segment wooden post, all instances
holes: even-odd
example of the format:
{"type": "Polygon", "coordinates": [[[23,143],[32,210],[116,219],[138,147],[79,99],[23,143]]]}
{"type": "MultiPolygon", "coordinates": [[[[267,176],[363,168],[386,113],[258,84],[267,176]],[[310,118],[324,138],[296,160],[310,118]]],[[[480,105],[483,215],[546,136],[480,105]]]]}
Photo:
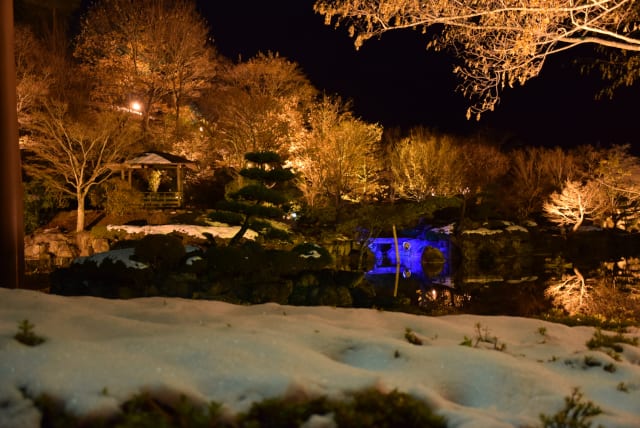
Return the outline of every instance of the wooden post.
{"type": "Polygon", "coordinates": [[[16,100],[16,82],[14,48],[13,2],[2,0],[0,4],[0,18],[2,22],[0,26],[0,95],[0,142],[0,256],[1,261],[0,276],[0,287],[19,288],[24,280],[24,229],[21,171],[21,161],[18,136],[17,105],[16,100]]]}
{"type": "Polygon", "coordinates": [[[178,164],[177,167],[177,179],[176,177],[177,183],[177,191],[180,193],[182,193],[182,165],[178,164]]]}
{"type": "Polygon", "coordinates": [[[395,281],[394,292],[393,297],[397,297],[398,286],[399,282],[400,266],[400,259],[398,243],[397,234],[395,225],[393,225],[392,228],[394,241],[396,260],[396,266],[395,281]]]}

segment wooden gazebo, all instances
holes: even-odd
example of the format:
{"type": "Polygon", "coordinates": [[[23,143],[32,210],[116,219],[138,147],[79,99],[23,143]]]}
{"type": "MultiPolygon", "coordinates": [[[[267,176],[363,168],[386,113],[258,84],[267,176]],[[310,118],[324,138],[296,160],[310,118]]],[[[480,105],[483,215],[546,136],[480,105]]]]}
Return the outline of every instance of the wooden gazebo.
{"type": "Polygon", "coordinates": [[[120,164],[113,165],[111,170],[120,171],[122,180],[127,180],[133,187],[133,176],[135,171],[170,171],[172,176],[172,188],[162,191],[150,191],[144,192],[144,206],[150,208],[174,208],[181,207],[183,203],[184,181],[185,169],[197,170],[196,163],[185,158],[167,153],[154,151],[149,151],[137,155],[120,164]]]}

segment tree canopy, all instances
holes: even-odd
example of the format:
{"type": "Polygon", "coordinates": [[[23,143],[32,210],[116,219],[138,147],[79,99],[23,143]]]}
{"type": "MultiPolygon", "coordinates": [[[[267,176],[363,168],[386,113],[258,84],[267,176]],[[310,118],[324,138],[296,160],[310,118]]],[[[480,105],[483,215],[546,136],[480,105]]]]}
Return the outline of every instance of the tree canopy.
{"type": "Polygon", "coordinates": [[[215,72],[214,51],[209,41],[207,25],[197,12],[193,3],[186,0],[167,2],[155,0],[141,0],[134,3],[127,0],[106,0],[91,7],[81,24],[81,32],[77,38],[74,56],[84,65],[84,70],[95,82],[91,95],[94,100],[110,105],[127,106],[134,100],[142,103],[143,124],[147,127],[151,113],[156,111],[158,105],[164,103],[175,111],[177,128],[180,106],[206,88],[215,72]]]}
{"type": "Polygon", "coordinates": [[[226,63],[220,70],[213,83],[213,88],[199,101],[198,105],[203,115],[212,126],[211,132],[217,141],[218,164],[242,169],[245,153],[259,151],[274,151],[283,156],[287,155],[291,146],[302,131],[302,112],[306,106],[310,104],[316,94],[316,90],[303,73],[297,64],[273,53],[264,54],[260,53],[247,61],[236,63],[226,63]]]}
{"type": "Polygon", "coordinates": [[[133,141],[126,116],[116,112],[86,111],[78,118],[70,113],[66,104],[60,103],[52,103],[43,105],[44,110],[35,115],[34,126],[36,137],[32,138],[25,149],[36,157],[25,163],[25,170],[30,176],[40,179],[50,188],[74,197],[78,203],[76,231],[84,230],[84,215],[85,201],[91,189],[108,179],[112,175],[111,165],[124,159],[129,153],[133,141]]]}
{"type": "Polygon", "coordinates": [[[346,25],[359,48],[366,40],[377,37],[388,31],[413,28],[421,31],[430,39],[426,46],[438,50],[445,49],[453,51],[462,62],[453,71],[462,79],[458,89],[473,101],[466,116],[479,118],[482,113],[494,109],[500,98],[500,92],[507,86],[521,85],[539,74],[548,56],[585,44],[592,44],[616,50],[640,52],[640,0],[634,0],[490,0],[468,1],[437,0],[429,1],[407,0],[317,0],[314,7],[315,11],[324,15],[326,24],[346,25]]]}

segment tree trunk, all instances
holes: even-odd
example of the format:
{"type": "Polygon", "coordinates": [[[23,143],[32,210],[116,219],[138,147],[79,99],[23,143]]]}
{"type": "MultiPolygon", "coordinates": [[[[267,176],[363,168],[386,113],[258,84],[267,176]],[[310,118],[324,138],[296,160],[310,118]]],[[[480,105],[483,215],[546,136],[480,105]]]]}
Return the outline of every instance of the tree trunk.
{"type": "Polygon", "coordinates": [[[584,221],[584,215],[583,210],[581,207],[580,209],[578,218],[576,222],[572,228],[572,232],[576,232],[584,221]]]}
{"type": "Polygon", "coordinates": [[[76,232],[81,232],[84,230],[85,222],[85,198],[78,194],[77,199],[77,213],[76,232]]]}
{"type": "Polygon", "coordinates": [[[179,138],[180,134],[180,101],[179,97],[175,96],[174,98],[175,106],[175,114],[176,112],[175,121],[175,134],[176,138],[179,138]]]}
{"type": "Polygon", "coordinates": [[[242,225],[241,225],[240,229],[233,237],[229,243],[228,246],[233,246],[237,245],[239,241],[240,241],[248,229],[251,216],[247,215],[242,225]]]}

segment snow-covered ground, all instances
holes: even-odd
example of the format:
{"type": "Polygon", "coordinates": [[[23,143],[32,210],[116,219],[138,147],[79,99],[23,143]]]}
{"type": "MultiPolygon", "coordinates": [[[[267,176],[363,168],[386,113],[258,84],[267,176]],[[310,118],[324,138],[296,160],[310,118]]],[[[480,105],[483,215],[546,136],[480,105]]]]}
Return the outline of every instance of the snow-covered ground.
{"type": "MultiPolygon", "coordinates": [[[[210,234],[213,236],[228,239],[232,238],[240,228],[239,226],[231,226],[221,223],[213,222],[208,226],[203,226],[183,224],[153,225],[138,226],[128,225],[108,225],[107,230],[114,230],[123,231],[129,234],[168,234],[173,232],[177,232],[203,239],[206,238],[206,234],[210,234]]],[[[255,239],[257,232],[248,229],[244,236],[245,239],[255,239]]]]}
{"type": "MultiPolygon", "coordinates": [[[[33,291],[0,289],[0,428],[38,427],[39,415],[28,398],[47,393],[63,400],[68,410],[80,415],[117,411],[118,405],[141,391],[182,393],[195,400],[222,402],[232,412],[247,410],[252,402],[289,393],[325,394],[338,397],[344,392],[374,386],[386,392],[395,388],[424,400],[454,427],[539,427],[541,413],[552,415],[564,407],[564,398],[577,388],[604,411],[592,421],[607,428],[640,426],[640,348],[624,344],[618,360],[600,350],[590,350],[585,346],[596,330],[588,327],[569,327],[533,319],[463,315],[431,317],[364,309],[339,309],[327,307],[293,307],[274,304],[238,306],[220,302],[162,298],[111,300],[88,297],[62,297],[33,291]],[[42,345],[28,347],[13,339],[18,323],[25,318],[35,324],[35,332],[47,339],[42,345]],[[477,347],[461,346],[466,337],[474,341],[479,324],[481,336],[497,337],[496,345],[480,341],[477,347]],[[404,336],[408,328],[423,342],[422,346],[411,344],[404,336]]],[[[628,337],[640,337],[640,329],[632,328],[628,337]]]]}

